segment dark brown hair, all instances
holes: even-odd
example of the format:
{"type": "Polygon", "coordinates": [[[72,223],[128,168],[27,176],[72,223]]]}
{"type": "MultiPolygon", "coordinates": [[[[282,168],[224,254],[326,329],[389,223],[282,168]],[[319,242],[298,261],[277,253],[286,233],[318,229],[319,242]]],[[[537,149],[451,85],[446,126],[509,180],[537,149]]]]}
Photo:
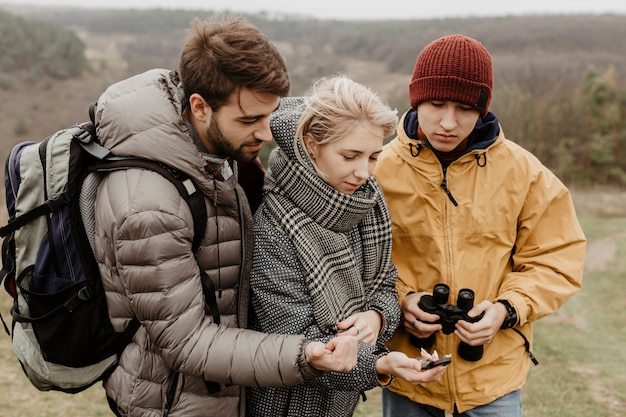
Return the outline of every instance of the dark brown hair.
{"type": "Polygon", "coordinates": [[[185,103],[189,103],[189,97],[195,93],[199,93],[214,111],[218,111],[232,93],[241,88],[247,88],[254,91],[274,94],[285,98],[290,92],[290,82],[284,59],[275,46],[260,30],[241,17],[231,18],[218,15],[208,20],[201,21],[196,18],[192,21],[189,35],[181,52],[179,63],[179,73],[185,95],[185,103]]]}

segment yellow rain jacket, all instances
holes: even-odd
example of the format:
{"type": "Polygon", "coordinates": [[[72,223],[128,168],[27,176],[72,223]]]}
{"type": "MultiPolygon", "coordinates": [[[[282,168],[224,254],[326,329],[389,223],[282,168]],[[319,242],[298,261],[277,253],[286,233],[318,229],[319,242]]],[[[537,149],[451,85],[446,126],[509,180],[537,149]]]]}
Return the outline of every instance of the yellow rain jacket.
{"type": "MultiPolygon", "coordinates": [[[[446,283],[450,288],[449,303],[456,304],[459,288],[471,288],[475,293],[475,305],[484,300],[507,300],[516,309],[519,321],[515,328],[525,335],[532,350],[532,322],[554,312],[581,287],[586,240],[577,219],[569,191],[554,174],[529,152],[505,138],[496,118],[492,113],[480,120],[470,138],[468,151],[445,169],[430,146],[407,132],[416,132],[417,122],[415,110],[409,110],[400,120],[397,137],[385,146],[374,173],[383,190],[390,209],[393,235],[393,260],[398,270],[397,288],[401,304],[409,292],[432,292],[435,283],[446,283]]],[[[486,404],[523,386],[531,362],[522,336],[511,329],[498,331],[491,343],[485,345],[482,359],[475,362],[465,361],[458,356],[459,337],[438,332],[433,347],[440,354],[452,354],[453,361],[439,382],[416,385],[397,378],[389,389],[414,401],[450,411],[455,407],[461,412],[486,404]]],[[[402,351],[413,357],[420,357],[419,349],[410,343],[408,334],[401,325],[388,343],[389,349],[402,351]]]]}

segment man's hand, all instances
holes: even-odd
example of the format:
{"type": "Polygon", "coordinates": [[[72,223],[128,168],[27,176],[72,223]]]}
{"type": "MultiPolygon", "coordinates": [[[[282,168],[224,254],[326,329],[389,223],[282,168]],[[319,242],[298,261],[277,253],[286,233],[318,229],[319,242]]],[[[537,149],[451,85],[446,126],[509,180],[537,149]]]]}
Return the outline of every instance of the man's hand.
{"type": "Polygon", "coordinates": [[[476,317],[483,312],[486,314],[478,322],[472,323],[463,320],[459,320],[456,324],[456,328],[454,334],[458,336],[460,340],[471,346],[477,346],[492,342],[493,338],[500,328],[507,314],[506,307],[500,303],[495,303],[485,300],[472,308],[467,314],[471,317],[476,317]]]}
{"type": "Polygon", "coordinates": [[[403,301],[401,308],[403,323],[406,330],[415,337],[423,339],[442,329],[442,324],[430,324],[440,319],[439,315],[428,313],[419,308],[418,303],[421,297],[431,293],[425,292],[408,294],[403,301]]]}
{"type": "Polygon", "coordinates": [[[325,344],[321,342],[312,342],[307,345],[305,351],[305,356],[308,363],[314,368],[320,371],[328,371],[347,372],[352,370],[356,364],[358,351],[358,341],[355,337],[349,336],[343,336],[341,337],[336,337],[325,344]]]}

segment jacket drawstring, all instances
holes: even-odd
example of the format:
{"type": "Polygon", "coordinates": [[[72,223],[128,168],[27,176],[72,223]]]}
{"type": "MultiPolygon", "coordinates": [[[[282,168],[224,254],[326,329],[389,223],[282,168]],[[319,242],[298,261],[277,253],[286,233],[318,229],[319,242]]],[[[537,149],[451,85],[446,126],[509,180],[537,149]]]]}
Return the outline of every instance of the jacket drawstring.
{"type": "Polygon", "coordinates": [[[486,152],[481,153],[483,154],[475,154],[476,162],[479,167],[482,167],[486,166],[487,161],[486,152]],[[483,160],[482,165],[481,162],[481,156],[483,160]]]}
{"type": "Polygon", "coordinates": [[[419,144],[414,145],[413,143],[409,143],[410,153],[413,157],[418,157],[421,151],[421,144],[417,143],[419,144]],[[415,145],[416,152],[415,154],[413,150],[413,149],[415,145]]]}

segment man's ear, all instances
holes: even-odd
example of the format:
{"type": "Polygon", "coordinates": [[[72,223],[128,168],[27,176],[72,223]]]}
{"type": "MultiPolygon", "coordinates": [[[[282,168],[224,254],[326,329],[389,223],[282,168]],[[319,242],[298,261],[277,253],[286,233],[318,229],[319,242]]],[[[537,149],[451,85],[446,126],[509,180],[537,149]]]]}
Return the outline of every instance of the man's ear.
{"type": "Polygon", "coordinates": [[[194,93],[189,97],[190,110],[192,117],[200,121],[204,122],[211,119],[212,113],[212,109],[200,94],[194,93]]]}

